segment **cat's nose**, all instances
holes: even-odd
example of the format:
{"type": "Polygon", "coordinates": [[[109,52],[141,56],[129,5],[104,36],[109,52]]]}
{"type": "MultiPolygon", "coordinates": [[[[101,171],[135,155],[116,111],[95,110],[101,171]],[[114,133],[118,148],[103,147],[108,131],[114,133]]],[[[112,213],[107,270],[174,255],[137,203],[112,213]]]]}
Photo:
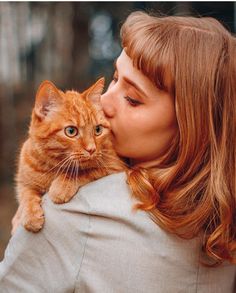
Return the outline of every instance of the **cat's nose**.
{"type": "Polygon", "coordinates": [[[96,148],[95,144],[90,144],[86,146],[85,149],[91,156],[94,152],[95,152],[96,148]]]}

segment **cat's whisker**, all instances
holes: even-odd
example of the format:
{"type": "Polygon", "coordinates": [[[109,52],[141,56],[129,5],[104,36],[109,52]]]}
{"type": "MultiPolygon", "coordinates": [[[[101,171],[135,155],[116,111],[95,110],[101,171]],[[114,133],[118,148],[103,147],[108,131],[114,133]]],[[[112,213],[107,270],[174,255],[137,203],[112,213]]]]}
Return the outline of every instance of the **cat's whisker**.
{"type": "MultiPolygon", "coordinates": [[[[72,165],[72,160],[70,156],[69,159],[65,174],[64,173],[63,184],[66,180],[66,179],[68,172],[70,169],[71,163],[72,165]]],[[[67,185],[70,179],[70,175],[69,177],[69,180],[67,180],[66,186],[67,188],[67,185]]]]}
{"type": "Polygon", "coordinates": [[[72,159],[72,167],[71,176],[72,180],[75,180],[75,176],[74,173],[75,175],[75,171],[76,165],[74,164],[76,164],[74,159],[72,159]]]}
{"type": "Polygon", "coordinates": [[[73,168],[72,169],[71,173],[70,171],[69,174],[69,180],[67,180],[66,187],[67,189],[67,186],[71,184],[71,183],[74,179],[73,175],[75,170],[75,164],[74,159],[71,159],[71,161],[69,165],[69,169],[73,168]],[[72,164],[72,168],[71,166],[72,164]]]}
{"type": "MultiPolygon", "coordinates": [[[[51,171],[51,172],[48,171],[42,174],[38,174],[37,179],[33,180],[33,178],[30,179],[29,182],[25,182],[26,186],[27,184],[32,185],[32,183],[36,185],[37,186],[45,185],[45,177],[49,175],[48,174],[52,173],[52,170],[56,168],[57,167],[61,164],[61,165],[57,171],[57,173],[52,177],[55,178],[56,178],[59,172],[61,167],[65,164],[68,159],[69,158],[65,158],[59,162],[58,163],[57,165],[50,169],[51,171]]],[[[51,180],[51,177],[49,177],[48,180],[51,180]]]]}
{"type": "Polygon", "coordinates": [[[71,164],[71,158],[69,157],[66,165],[64,169],[65,169],[65,172],[63,172],[64,174],[64,181],[67,176],[67,174],[71,164]]]}
{"type": "MultiPolygon", "coordinates": [[[[69,155],[66,159],[61,165],[57,171],[56,175],[55,173],[55,179],[60,173],[60,172],[65,165],[67,164],[70,159],[70,157],[69,155]]],[[[61,173],[63,173],[62,171],[61,173]]]]}
{"type": "Polygon", "coordinates": [[[59,162],[47,172],[44,174],[46,175],[51,172],[59,166],[59,170],[63,164],[68,160],[68,157],[67,157],[63,159],[59,162]]]}
{"type": "Polygon", "coordinates": [[[75,170],[74,168],[75,172],[75,176],[74,174],[75,178],[74,179],[77,187],[79,187],[79,176],[78,178],[79,169],[77,165],[77,161],[74,162],[75,170]]]}
{"type": "Polygon", "coordinates": [[[57,167],[68,159],[67,157],[65,158],[60,161],[54,166],[51,168],[46,172],[42,174],[39,174],[37,178],[37,182],[41,183],[40,182],[38,179],[40,179],[38,178],[43,179],[43,177],[47,176],[48,174],[52,173],[53,170],[57,168],[57,167]]]}
{"type": "Polygon", "coordinates": [[[77,161],[75,162],[76,166],[76,170],[75,168],[76,175],[75,173],[76,183],[78,187],[79,180],[78,176],[79,172],[79,169],[77,165],[77,161]],[[77,182],[78,182],[78,183],[77,184],[77,182]]]}

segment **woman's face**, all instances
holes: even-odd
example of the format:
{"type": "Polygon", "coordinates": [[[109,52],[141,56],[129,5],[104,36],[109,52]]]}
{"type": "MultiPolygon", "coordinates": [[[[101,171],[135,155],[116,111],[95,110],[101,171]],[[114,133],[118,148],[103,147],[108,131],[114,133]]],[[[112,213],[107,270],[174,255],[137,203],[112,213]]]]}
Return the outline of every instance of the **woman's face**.
{"type": "Polygon", "coordinates": [[[130,158],[134,164],[153,161],[159,158],[168,148],[173,137],[177,131],[177,127],[174,103],[173,99],[168,93],[161,91],[145,76],[137,69],[133,66],[132,61],[123,50],[117,60],[113,80],[110,84],[107,91],[103,94],[101,99],[104,112],[111,125],[114,142],[114,147],[119,156],[130,158]]]}

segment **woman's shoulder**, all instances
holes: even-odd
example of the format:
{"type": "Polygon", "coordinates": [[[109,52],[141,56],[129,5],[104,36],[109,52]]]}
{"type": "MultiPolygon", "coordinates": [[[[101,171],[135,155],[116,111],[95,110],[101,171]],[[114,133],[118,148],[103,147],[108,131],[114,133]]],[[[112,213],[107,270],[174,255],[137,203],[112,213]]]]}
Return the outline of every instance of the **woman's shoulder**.
{"type": "Polygon", "coordinates": [[[127,181],[126,172],[121,172],[106,176],[90,183],[80,188],[75,196],[75,201],[80,201],[84,198],[90,206],[92,211],[98,211],[102,208],[105,212],[106,209],[112,213],[116,212],[122,209],[123,211],[127,209],[130,210],[135,201],[133,197],[127,181]]]}
{"type": "Polygon", "coordinates": [[[128,185],[126,181],[127,177],[125,172],[120,172],[118,173],[112,174],[91,182],[82,187],[78,190],[77,197],[85,193],[100,195],[100,196],[109,194],[109,195],[113,194],[117,192],[122,192],[122,194],[130,194],[130,190],[128,185]]]}
{"type": "MultiPolygon", "coordinates": [[[[217,284],[215,292],[222,292],[221,288],[231,288],[236,269],[231,266],[224,266],[218,269],[211,270],[200,267],[199,259],[201,250],[201,241],[200,237],[190,240],[183,240],[163,230],[150,219],[149,213],[139,210],[134,212],[133,208],[135,201],[128,186],[125,173],[118,173],[101,178],[88,184],[80,189],[70,202],[62,205],[56,205],[50,202],[46,202],[45,211],[46,221],[43,233],[49,238],[53,234],[55,239],[60,239],[64,247],[70,247],[71,263],[78,253],[78,240],[85,252],[84,259],[80,275],[79,292],[85,291],[83,284],[95,285],[101,292],[108,288],[114,288],[115,284],[119,287],[121,279],[124,287],[129,288],[130,284],[137,284],[136,289],[143,291],[148,288],[148,292],[166,292],[164,287],[160,287],[164,280],[165,287],[168,283],[168,292],[197,292],[196,287],[206,282],[206,286],[202,285],[201,292],[208,292],[210,285],[206,278],[210,279],[217,284]],[[100,282],[95,284],[91,280],[91,274],[100,282]],[[101,278],[101,272],[106,278],[106,283],[101,278]],[[127,275],[126,272],[127,266],[131,268],[127,275]]],[[[229,289],[227,293],[233,291],[229,289]]]]}
{"type": "Polygon", "coordinates": [[[97,180],[91,182],[81,187],[70,201],[66,203],[62,204],[54,204],[50,199],[46,193],[43,199],[43,204],[46,208],[50,208],[62,210],[70,209],[70,208],[74,209],[77,207],[83,210],[93,210],[100,207],[106,207],[111,204],[115,204],[124,206],[124,204],[130,206],[134,200],[131,195],[131,192],[128,185],[126,181],[126,172],[120,172],[103,177],[97,180]]]}
{"type": "Polygon", "coordinates": [[[79,189],[72,199],[68,202],[63,204],[54,204],[46,193],[43,199],[43,207],[45,215],[45,226],[54,224],[56,225],[63,220],[61,228],[65,225],[70,224],[76,228],[78,221],[85,221],[85,216],[89,217],[98,216],[109,218],[121,218],[130,217],[132,213],[132,208],[136,200],[132,196],[128,185],[126,181],[126,172],[121,172],[103,177],[87,184],[79,189]]]}

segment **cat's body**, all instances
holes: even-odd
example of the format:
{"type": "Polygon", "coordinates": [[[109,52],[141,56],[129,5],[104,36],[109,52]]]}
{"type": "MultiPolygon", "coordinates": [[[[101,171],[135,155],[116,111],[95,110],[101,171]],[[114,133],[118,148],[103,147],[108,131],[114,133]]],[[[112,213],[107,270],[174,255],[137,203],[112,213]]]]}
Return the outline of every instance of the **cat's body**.
{"type": "Polygon", "coordinates": [[[29,131],[29,136],[23,145],[20,154],[18,170],[16,177],[16,188],[19,208],[12,222],[20,221],[26,229],[35,232],[39,231],[42,228],[44,221],[43,211],[41,206],[42,196],[47,192],[54,203],[61,203],[68,202],[74,195],[80,187],[92,181],[107,175],[125,170],[125,165],[116,154],[112,146],[111,135],[108,123],[103,114],[100,103],[100,97],[104,84],[104,80],[100,79],[96,84],[81,94],[74,91],[68,91],[64,93],[56,88],[52,83],[45,81],[39,88],[36,98],[35,106],[32,113],[31,123],[29,131]]]}

